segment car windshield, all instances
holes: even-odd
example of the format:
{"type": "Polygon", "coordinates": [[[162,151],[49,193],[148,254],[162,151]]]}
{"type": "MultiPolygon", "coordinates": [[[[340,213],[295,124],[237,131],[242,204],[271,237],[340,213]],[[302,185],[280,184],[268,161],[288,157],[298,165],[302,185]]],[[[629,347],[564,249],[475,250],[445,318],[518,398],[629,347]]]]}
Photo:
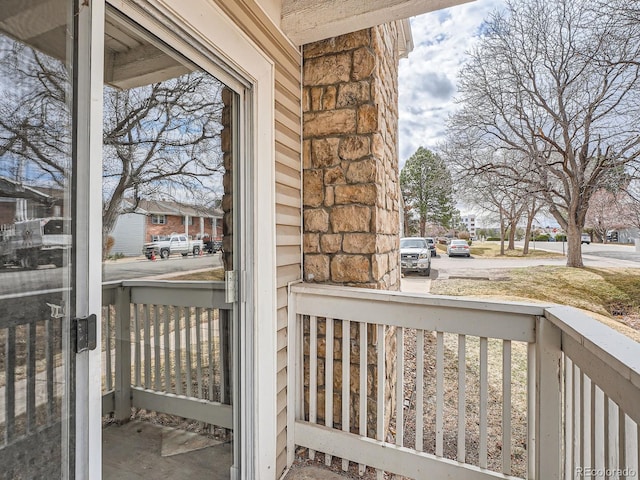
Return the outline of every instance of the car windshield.
{"type": "Polygon", "coordinates": [[[424,239],[414,238],[408,238],[406,239],[401,239],[400,246],[400,248],[424,248],[426,247],[426,243],[424,239]]]}
{"type": "Polygon", "coordinates": [[[451,244],[454,245],[467,245],[467,242],[464,240],[452,240],[451,244]]]}

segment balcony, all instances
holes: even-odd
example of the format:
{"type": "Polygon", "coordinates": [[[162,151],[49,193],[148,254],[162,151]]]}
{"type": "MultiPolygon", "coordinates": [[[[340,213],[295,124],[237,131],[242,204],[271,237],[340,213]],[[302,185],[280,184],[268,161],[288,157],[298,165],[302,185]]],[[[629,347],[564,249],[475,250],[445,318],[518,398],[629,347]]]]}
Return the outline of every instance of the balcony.
{"type": "Polygon", "coordinates": [[[368,470],[383,479],[386,472],[410,478],[513,479],[635,478],[638,474],[640,405],[640,345],[572,308],[474,300],[300,284],[290,287],[289,360],[289,461],[293,461],[295,447],[303,447],[311,458],[323,459],[327,465],[364,474],[368,470]]]}
{"type": "MultiPolygon", "coordinates": [[[[569,307],[472,300],[296,283],[289,291],[287,422],[288,462],[294,463],[297,454],[331,465],[333,469],[380,478],[390,473],[410,478],[521,479],[637,478],[640,452],[640,345],[569,307]]],[[[161,457],[156,450],[147,457],[163,474],[189,464],[189,478],[211,478],[213,461],[222,478],[228,478],[233,437],[232,325],[222,286],[211,282],[176,282],[135,280],[103,285],[103,413],[106,427],[104,437],[127,446],[122,457],[139,458],[126,449],[152,444],[135,440],[140,434],[158,437],[157,426],[189,430],[194,424],[211,442],[206,457],[211,460],[197,472],[195,462],[205,457],[200,450],[190,457],[161,457]],[[142,411],[148,414],[139,428],[117,424],[142,411]]],[[[27,443],[31,424],[40,429],[40,410],[56,404],[56,350],[50,347],[41,361],[33,355],[38,349],[17,350],[14,339],[22,325],[5,327],[6,374],[0,399],[5,448],[27,443]],[[25,434],[13,425],[26,423],[25,434]]],[[[52,329],[51,320],[25,315],[25,330],[52,329]]],[[[105,449],[105,478],[122,478],[122,471],[108,469],[114,458],[105,449]]]]}

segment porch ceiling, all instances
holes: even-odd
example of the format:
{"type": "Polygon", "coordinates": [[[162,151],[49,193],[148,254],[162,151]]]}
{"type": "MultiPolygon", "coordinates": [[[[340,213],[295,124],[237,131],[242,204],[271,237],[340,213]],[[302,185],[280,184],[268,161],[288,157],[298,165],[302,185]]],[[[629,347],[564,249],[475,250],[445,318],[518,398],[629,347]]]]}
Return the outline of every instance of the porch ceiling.
{"type": "MultiPolygon", "coordinates": [[[[105,84],[124,89],[149,84],[177,77],[192,70],[168,50],[133,32],[132,28],[113,15],[108,15],[105,26],[105,84]]],[[[64,60],[67,53],[67,13],[58,0],[4,0],[0,14],[0,32],[54,58],[64,60]]]]}
{"type": "Polygon", "coordinates": [[[281,28],[294,43],[301,45],[344,34],[377,25],[407,18],[417,15],[446,8],[474,0],[321,0],[283,0],[282,9],[281,28]]]}

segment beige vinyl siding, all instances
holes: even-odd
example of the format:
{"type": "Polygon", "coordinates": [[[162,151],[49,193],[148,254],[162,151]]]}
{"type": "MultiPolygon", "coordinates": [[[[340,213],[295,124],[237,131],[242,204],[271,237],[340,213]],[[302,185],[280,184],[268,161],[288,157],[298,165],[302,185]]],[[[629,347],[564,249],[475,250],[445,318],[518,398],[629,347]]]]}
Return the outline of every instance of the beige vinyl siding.
{"type": "Polygon", "coordinates": [[[286,407],[287,351],[286,347],[287,303],[287,284],[301,278],[301,83],[301,56],[299,51],[291,45],[253,0],[214,0],[218,5],[275,64],[275,133],[276,209],[277,317],[277,349],[277,438],[273,438],[277,443],[276,479],[286,467],[286,407]]]}

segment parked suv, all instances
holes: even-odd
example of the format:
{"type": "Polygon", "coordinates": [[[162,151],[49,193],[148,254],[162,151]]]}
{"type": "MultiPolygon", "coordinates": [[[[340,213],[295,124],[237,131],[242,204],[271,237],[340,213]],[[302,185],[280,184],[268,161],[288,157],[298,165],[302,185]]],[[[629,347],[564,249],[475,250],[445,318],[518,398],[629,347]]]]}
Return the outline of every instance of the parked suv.
{"type": "Polygon", "coordinates": [[[431,261],[431,255],[427,241],[423,238],[417,237],[408,237],[400,239],[401,269],[402,273],[417,272],[426,276],[430,275],[431,261]]]}
{"type": "Polygon", "coordinates": [[[430,251],[432,257],[436,257],[437,255],[436,246],[434,238],[428,237],[426,237],[425,240],[427,241],[428,247],[430,251]]]}
{"type": "Polygon", "coordinates": [[[581,244],[585,244],[585,242],[588,246],[591,242],[591,236],[587,233],[582,233],[581,236],[581,244]]]}

